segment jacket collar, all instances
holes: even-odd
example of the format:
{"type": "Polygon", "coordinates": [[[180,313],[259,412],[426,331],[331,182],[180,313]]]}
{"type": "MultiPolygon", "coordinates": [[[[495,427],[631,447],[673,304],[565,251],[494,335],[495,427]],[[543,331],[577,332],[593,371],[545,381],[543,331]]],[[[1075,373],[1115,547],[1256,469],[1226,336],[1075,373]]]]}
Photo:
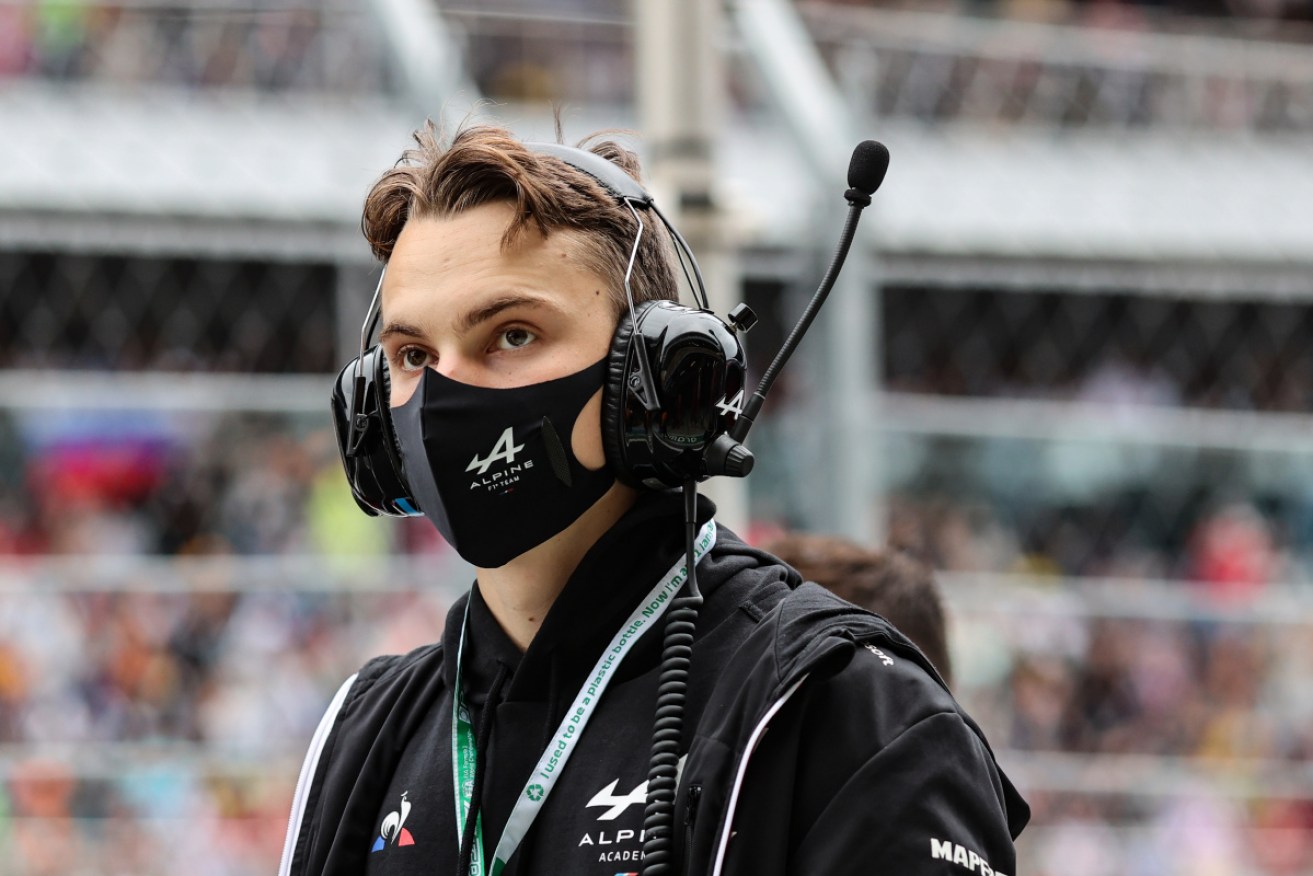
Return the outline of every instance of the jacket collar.
{"type": "MultiPolygon", "coordinates": [[[[642,596],[684,552],[683,503],[678,493],[643,493],[634,504],[587,552],[552,606],[536,636],[522,655],[494,618],[474,583],[469,596],[469,632],[466,636],[463,675],[467,698],[477,706],[501,664],[515,671],[505,693],[506,701],[547,699],[553,682],[565,684],[580,680],[642,596]]],[[[454,688],[457,653],[466,601],[462,598],[450,610],[443,636],[444,674],[447,684],[454,688]]],[[[635,668],[650,663],[659,650],[660,626],[644,635],[619,676],[631,677],[635,668]]],[[[698,517],[699,525],[714,516],[714,503],[699,496],[698,517]]],[[[714,590],[720,580],[699,577],[699,586],[705,595],[714,590]]]]}

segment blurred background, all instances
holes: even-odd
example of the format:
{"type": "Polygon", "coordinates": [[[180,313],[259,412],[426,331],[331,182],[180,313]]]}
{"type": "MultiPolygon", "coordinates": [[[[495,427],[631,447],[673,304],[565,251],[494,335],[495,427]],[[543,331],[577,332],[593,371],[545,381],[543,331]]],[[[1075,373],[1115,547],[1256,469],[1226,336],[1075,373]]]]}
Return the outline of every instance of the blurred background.
{"type": "Polygon", "coordinates": [[[746,485],[713,487],[730,523],[755,540],[792,527],[903,545],[935,564],[949,604],[957,690],[1035,811],[1018,849],[1028,875],[1313,873],[1313,76],[1313,0],[964,0],[927,3],[655,0],[130,0],[0,0],[0,873],[256,875],[275,871],[299,758],[333,689],[367,657],[430,642],[471,575],[424,521],[373,521],[356,512],[339,467],[327,407],[332,374],[353,356],[376,271],[357,228],[362,196],[426,117],[457,124],[473,111],[550,140],[555,106],[571,143],[600,128],[631,128],[659,197],[699,253],[721,309],[746,299],[763,319],[748,340],[758,375],[817,283],[843,220],[846,156],[866,136],[886,142],[894,160],[834,296],[781,381],[751,441],[759,469],[746,485]]]}

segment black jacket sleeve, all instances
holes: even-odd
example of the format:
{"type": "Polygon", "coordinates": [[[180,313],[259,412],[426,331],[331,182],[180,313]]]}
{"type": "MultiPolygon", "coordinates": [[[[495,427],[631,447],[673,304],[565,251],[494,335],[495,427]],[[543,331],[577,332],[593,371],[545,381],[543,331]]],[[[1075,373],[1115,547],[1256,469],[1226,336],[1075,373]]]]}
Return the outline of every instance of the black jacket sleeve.
{"type": "Polygon", "coordinates": [[[809,678],[792,701],[771,722],[747,770],[723,873],[852,874],[1015,875],[1014,839],[1028,819],[1028,808],[998,768],[983,736],[915,653],[884,642],[880,649],[857,645],[846,666],[831,676],[809,678]]]}
{"type": "Polygon", "coordinates": [[[1003,791],[992,758],[977,735],[954,712],[943,712],[924,718],[872,754],[832,794],[794,850],[789,873],[863,874],[878,873],[917,874],[1015,874],[1015,853],[1008,826],[1003,791]]]}

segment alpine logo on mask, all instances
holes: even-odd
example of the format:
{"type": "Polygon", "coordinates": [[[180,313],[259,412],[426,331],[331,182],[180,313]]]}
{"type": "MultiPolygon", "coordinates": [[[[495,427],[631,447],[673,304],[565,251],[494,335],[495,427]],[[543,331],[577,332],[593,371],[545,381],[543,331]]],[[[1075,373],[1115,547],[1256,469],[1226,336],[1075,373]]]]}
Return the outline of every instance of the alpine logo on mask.
{"type": "Polygon", "coordinates": [[[571,440],[576,423],[589,400],[600,393],[608,369],[605,357],[580,371],[536,384],[507,388],[483,387],[462,383],[426,368],[410,398],[390,410],[407,480],[416,504],[461,556],[479,568],[497,568],[568,527],[611,488],[616,477],[609,467],[586,469],[575,455],[571,440]]]}
{"type": "Polygon", "coordinates": [[[507,427],[501,435],[488,458],[482,459],[476,454],[467,467],[467,472],[477,469],[479,475],[485,474],[492,463],[500,459],[504,460],[509,464],[514,462],[516,454],[524,450],[524,445],[518,445],[514,444],[513,427],[507,427]]]}
{"type": "Polygon", "coordinates": [[[527,460],[518,465],[514,464],[516,455],[525,450],[525,444],[515,444],[513,427],[507,427],[502,433],[496,444],[486,458],[482,458],[476,453],[466,468],[466,472],[475,472],[479,479],[473,480],[470,485],[471,490],[482,487],[500,489],[519,479],[516,475],[533,467],[533,460],[527,460]],[[488,475],[489,468],[497,461],[503,462],[503,468],[488,475]]]}

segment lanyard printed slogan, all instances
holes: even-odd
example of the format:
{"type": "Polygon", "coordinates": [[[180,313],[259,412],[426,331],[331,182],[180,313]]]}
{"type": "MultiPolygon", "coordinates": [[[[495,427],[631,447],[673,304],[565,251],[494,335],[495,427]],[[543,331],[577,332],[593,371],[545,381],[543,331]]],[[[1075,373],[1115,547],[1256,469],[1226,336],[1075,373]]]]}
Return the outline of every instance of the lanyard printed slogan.
{"type": "MultiPolygon", "coordinates": [[[[491,866],[485,870],[481,816],[477,814],[469,876],[499,876],[547,799],[616,669],[642,634],[662,616],[686,579],[686,569],[680,559],[655,585],[613,638],[581,688],[517,800],[493,855],[491,866]]],[[[476,763],[476,741],[461,682],[461,662],[468,612],[468,601],[458,649],[455,695],[453,699],[452,750],[457,842],[459,847],[472,798],[476,763]]],[[[715,520],[709,520],[699,531],[695,547],[695,564],[716,544],[715,520]]]]}

